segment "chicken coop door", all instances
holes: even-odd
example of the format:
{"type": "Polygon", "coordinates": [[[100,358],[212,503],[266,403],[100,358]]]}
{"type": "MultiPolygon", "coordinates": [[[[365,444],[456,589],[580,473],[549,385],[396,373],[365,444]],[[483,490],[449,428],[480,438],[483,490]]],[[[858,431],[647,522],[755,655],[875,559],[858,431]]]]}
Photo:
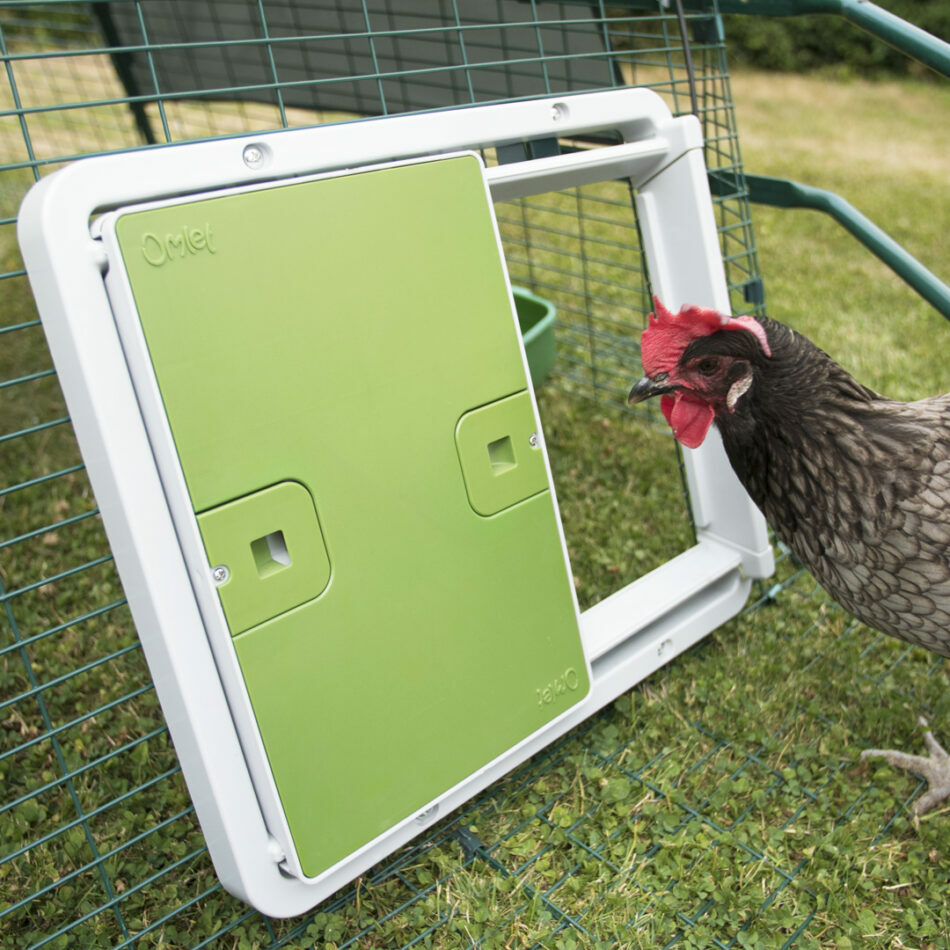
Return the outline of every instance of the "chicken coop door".
{"type": "Polygon", "coordinates": [[[312,878],[445,792],[586,696],[589,683],[565,560],[480,161],[469,155],[126,211],[109,217],[103,229],[108,256],[123,266],[109,282],[115,311],[142,333],[204,548],[204,564],[223,575],[216,588],[302,876],[312,878]],[[563,676],[571,683],[548,704],[535,701],[536,688],[563,676]],[[492,701],[475,710],[469,701],[489,683],[492,701]],[[127,277],[135,314],[120,300],[127,277]]]}
{"type": "Polygon", "coordinates": [[[92,159],[49,176],[27,196],[20,219],[21,244],[58,370],[140,636],[216,869],[227,888],[274,917],[307,909],[740,609],[752,577],[772,568],[764,528],[715,445],[687,459],[700,542],[669,564],[579,616],[544,444],[491,201],[615,176],[635,183],[654,285],[667,300],[728,307],[695,119],[673,120],[656,95],[628,91],[357,123],[92,159]],[[488,168],[475,150],[550,133],[621,130],[622,144],[488,168]]]}

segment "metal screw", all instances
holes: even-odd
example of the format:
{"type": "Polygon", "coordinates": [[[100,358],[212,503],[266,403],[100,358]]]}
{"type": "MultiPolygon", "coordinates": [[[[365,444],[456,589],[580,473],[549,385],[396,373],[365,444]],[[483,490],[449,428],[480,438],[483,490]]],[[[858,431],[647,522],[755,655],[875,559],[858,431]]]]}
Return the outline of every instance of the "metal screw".
{"type": "Polygon", "coordinates": [[[528,441],[530,446],[535,449],[539,447],[539,438],[537,432],[531,434],[528,441]]]}
{"type": "Polygon", "coordinates": [[[262,165],[267,157],[265,151],[260,145],[252,144],[245,147],[242,154],[244,163],[249,167],[256,168],[262,165]]]}
{"type": "Polygon", "coordinates": [[[569,114],[569,108],[564,102],[558,102],[553,105],[551,111],[551,117],[553,121],[557,122],[565,120],[569,114]]]}
{"type": "Polygon", "coordinates": [[[216,584],[222,584],[228,580],[230,575],[228,567],[224,565],[220,565],[212,568],[212,577],[216,584]]]}
{"type": "Polygon", "coordinates": [[[416,817],[416,823],[420,825],[424,825],[434,818],[438,814],[439,808],[438,802],[416,817]]]}

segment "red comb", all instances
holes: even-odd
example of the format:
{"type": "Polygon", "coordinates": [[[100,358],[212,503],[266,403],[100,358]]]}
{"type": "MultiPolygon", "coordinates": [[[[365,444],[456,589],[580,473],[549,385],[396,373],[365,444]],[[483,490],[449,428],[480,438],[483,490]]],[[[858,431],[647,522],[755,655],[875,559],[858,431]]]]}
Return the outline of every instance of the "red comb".
{"type": "Polygon", "coordinates": [[[662,372],[670,373],[675,369],[686,346],[695,339],[723,329],[736,329],[747,330],[755,335],[766,355],[771,355],[765,331],[755,319],[749,316],[733,317],[709,308],[686,304],[675,314],[665,308],[658,298],[654,297],[655,313],[650,315],[649,325],[641,337],[642,361],[645,374],[652,377],[662,372]]]}

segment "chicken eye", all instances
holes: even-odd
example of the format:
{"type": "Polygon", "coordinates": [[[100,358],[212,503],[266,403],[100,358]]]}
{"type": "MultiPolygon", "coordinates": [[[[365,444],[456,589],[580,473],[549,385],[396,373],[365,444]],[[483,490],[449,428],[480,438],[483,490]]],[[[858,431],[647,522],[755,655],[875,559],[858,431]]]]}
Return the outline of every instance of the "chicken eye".
{"type": "Polygon", "coordinates": [[[696,368],[701,375],[710,376],[716,373],[719,368],[719,360],[712,357],[706,357],[699,361],[696,368]]]}

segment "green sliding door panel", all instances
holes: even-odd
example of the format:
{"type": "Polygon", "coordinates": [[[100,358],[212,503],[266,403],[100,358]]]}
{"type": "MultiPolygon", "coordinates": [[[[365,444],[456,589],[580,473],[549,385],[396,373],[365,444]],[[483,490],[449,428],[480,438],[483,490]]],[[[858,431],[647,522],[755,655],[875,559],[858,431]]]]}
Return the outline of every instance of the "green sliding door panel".
{"type": "Polygon", "coordinates": [[[492,213],[478,158],[465,155],[130,210],[117,216],[115,227],[154,373],[211,568],[228,568],[217,590],[293,841],[304,875],[314,877],[458,784],[584,698],[589,686],[571,584],[542,454],[531,437],[537,430],[492,213]]]}

